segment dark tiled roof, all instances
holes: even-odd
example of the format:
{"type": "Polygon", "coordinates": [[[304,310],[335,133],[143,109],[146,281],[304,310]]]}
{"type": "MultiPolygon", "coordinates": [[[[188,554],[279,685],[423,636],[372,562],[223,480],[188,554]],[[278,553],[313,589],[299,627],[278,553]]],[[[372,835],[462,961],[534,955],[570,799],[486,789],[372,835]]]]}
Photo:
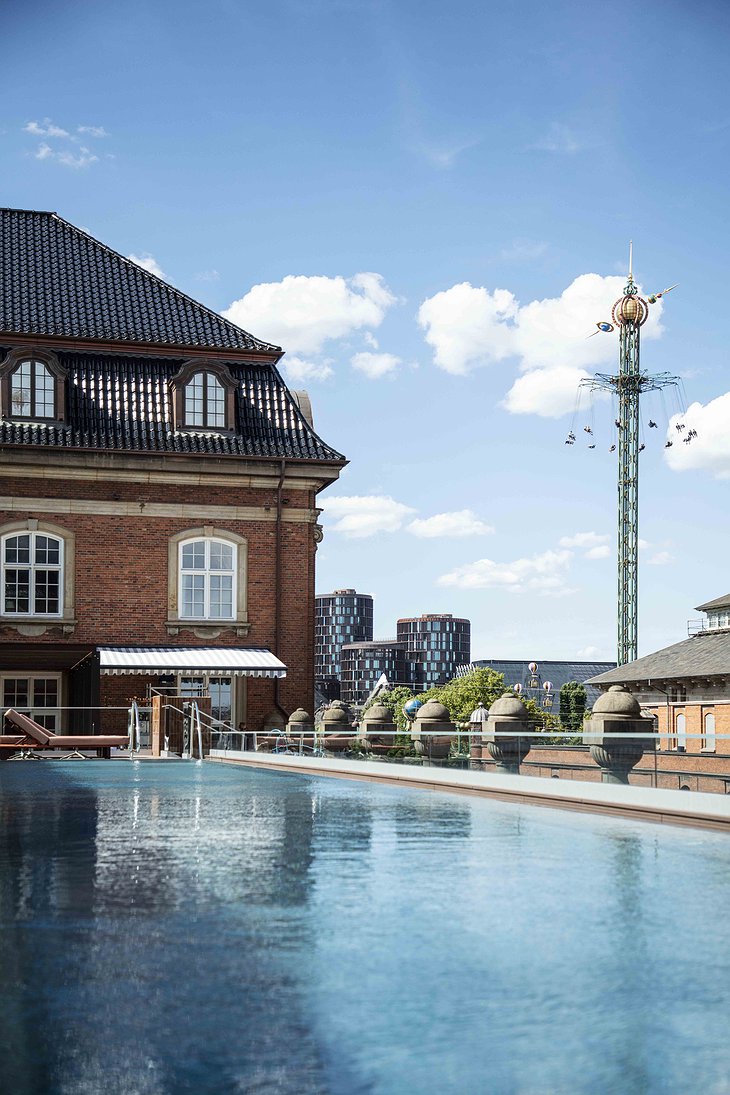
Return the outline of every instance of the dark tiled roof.
{"type": "Polygon", "coordinates": [[[707,611],[717,608],[730,607],[730,594],[728,594],[714,599],[696,607],[696,611],[707,611]]]}
{"type": "Polygon", "coordinates": [[[344,462],[344,456],[325,444],[307,423],[273,364],[229,363],[231,374],[237,379],[235,432],[216,433],[212,431],[172,430],[169,381],[179,371],[184,359],[175,358],[69,352],[57,354],[60,363],[69,371],[68,425],[3,421],[0,425],[0,445],[58,447],[66,449],[91,449],[273,457],[344,462]]]}
{"type": "Polygon", "coordinates": [[[590,684],[601,685],[693,677],[722,676],[730,675],[730,629],[708,632],[701,632],[685,640],[591,679],[590,684]]]}
{"type": "Polygon", "coordinates": [[[280,348],[257,339],[53,213],[0,208],[0,332],[27,335],[156,344],[195,348],[280,353],[280,348]]]}

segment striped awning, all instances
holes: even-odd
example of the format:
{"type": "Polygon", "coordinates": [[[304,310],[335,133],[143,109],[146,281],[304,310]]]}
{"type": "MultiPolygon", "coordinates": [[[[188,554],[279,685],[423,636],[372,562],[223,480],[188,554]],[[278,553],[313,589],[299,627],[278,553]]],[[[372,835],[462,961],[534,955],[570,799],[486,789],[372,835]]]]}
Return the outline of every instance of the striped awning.
{"type": "Polygon", "coordinates": [[[287,667],[271,652],[266,648],[224,647],[98,647],[101,674],[114,675],[147,675],[183,673],[193,675],[213,674],[220,675],[278,678],[286,677],[287,667]]]}

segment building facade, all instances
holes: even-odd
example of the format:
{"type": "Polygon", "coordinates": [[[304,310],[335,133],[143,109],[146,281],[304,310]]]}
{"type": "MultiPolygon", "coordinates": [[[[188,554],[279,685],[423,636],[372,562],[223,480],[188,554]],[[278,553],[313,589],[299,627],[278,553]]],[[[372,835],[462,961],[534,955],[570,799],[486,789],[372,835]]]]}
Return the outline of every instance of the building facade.
{"type": "Polygon", "coordinates": [[[311,711],[314,670],[314,562],[319,538],[317,493],[338,478],[345,458],[319,438],[275,368],[283,352],[236,327],[53,213],[0,210],[0,568],[0,694],[3,704],[29,713],[53,729],[109,730],[123,722],[130,699],[158,689],[179,694],[209,693],[219,717],[259,729],[302,705],[311,711]]]}
{"type": "Polygon", "coordinates": [[[336,590],[330,594],[315,595],[315,675],[316,687],[328,699],[340,698],[342,666],[341,652],[344,645],[369,641],[373,639],[373,599],[371,595],[358,593],[352,588],[336,590]]]}
{"type": "Polygon", "coordinates": [[[420,691],[438,686],[456,677],[458,667],[470,662],[470,621],[447,614],[428,614],[415,618],[402,618],[397,621],[397,641],[406,643],[406,673],[411,686],[420,691]]]}
{"type": "Polygon", "coordinates": [[[730,735],[730,593],[698,606],[696,610],[706,614],[704,619],[690,626],[690,638],[593,678],[590,683],[604,691],[612,684],[622,684],[636,695],[645,713],[654,717],[662,749],[684,753],[723,755],[727,758],[726,774],[730,774],[730,742],[719,735],[730,735]]]}
{"type": "Polygon", "coordinates": [[[407,643],[395,640],[377,640],[369,642],[361,642],[343,646],[341,654],[341,699],[354,706],[364,705],[382,676],[386,677],[390,688],[405,685],[411,686],[406,657],[407,643]]]}

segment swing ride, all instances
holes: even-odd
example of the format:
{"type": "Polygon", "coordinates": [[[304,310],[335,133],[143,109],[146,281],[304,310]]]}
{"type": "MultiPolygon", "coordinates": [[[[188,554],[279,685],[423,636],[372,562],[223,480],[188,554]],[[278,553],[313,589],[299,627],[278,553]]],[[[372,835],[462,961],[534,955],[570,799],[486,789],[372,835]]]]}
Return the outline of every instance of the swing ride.
{"type": "MultiPolygon", "coordinates": [[[[649,307],[677,287],[673,285],[644,299],[638,295],[632,272],[632,244],[630,244],[628,277],[623,296],[612,306],[611,321],[597,321],[595,330],[587,338],[619,331],[619,370],[613,374],[598,373],[580,383],[574,414],[565,444],[574,447],[582,391],[587,389],[591,397],[597,392],[609,392],[619,404],[608,449],[611,454],[618,448],[618,627],[617,660],[619,666],[637,659],[638,601],[638,478],[639,456],[646,448],[646,439],[641,418],[641,396],[648,392],[658,392],[661,399],[665,418],[669,419],[664,394],[666,388],[672,389],[677,404],[672,413],[684,419],[686,406],[681,378],[668,373],[650,374],[642,371],[640,364],[640,329],[648,318],[649,307]]],[[[597,448],[592,397],[589,422],[583,428],[589,451],[597,448]]],[[[674,425],[684,444],[691,444],[698,432],[680,420],[674,425]]],[[[649,417],[648,429],[658,429],[657,421],[649,417]]],[[[674,442],[668,437],[663,447],[671,448],[674,442]]]]}

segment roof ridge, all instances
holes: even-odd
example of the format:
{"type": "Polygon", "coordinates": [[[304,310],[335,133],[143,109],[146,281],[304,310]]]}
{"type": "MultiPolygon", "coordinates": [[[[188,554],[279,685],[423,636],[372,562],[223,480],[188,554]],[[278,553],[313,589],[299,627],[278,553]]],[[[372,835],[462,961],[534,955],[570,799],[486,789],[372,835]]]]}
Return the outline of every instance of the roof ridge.
{"type": "MultiPolygon", "coordinates": [[[[161,285],[181,299],[204,311],[214,319],[234,331],[242,333],[255,342],[262,348],[277,351],[280,355],[284,352],[280,346],[268,343],[258,338],[184,292],[169,282],[148,270],[119,252],[85,230],[70,222],[55,212],[46,213],[41,215],[48,215],[77,234],[83,236],[110,254],[121,260],[136,273],[140,273],[148,278],[161,285]]],[[[19,210],[6,207],[10,212],[38,212],[27,210],[19,210]]]]}

